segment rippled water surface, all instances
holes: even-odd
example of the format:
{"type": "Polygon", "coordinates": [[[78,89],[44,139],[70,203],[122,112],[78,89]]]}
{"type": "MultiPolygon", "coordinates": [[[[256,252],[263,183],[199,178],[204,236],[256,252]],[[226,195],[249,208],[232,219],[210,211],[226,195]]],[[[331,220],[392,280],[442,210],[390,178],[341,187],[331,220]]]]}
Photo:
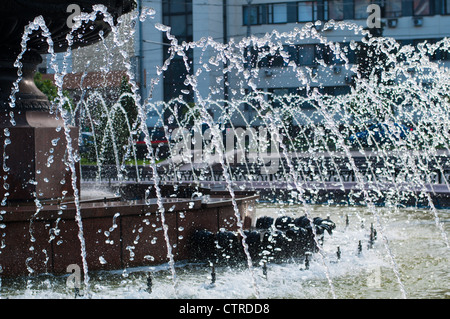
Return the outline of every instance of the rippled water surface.
{"type": "MultiPolygon", "coordinates": [[[[327,234],[321,251],[313,256],[308,270],[301,260],[278,264],[274,263],[268,265],[266,278],[261,267],[255,266],[251,271],[245,266],[232,268],[223,266],[216,268],[216,282],[211,285],[211,268],[207,265],[183,263],[176,263],[176,279],[174,280],[168,265],[134,268],[116,271],[89,272],[89,287],[88,292],[83,286],[80,293],[85,298],[293,298],[404,298],[450,298],[449,251],[442,238],[442,234],[435,223],[435,216],[426,210],[416,209],[399,209],[377,208],[380,224],[376,223],[373,214],[362,207],[310,206],[310,213],[314,216],[329,217],[336,223],[337,227],[331,236],[327,234]],[[377,239],[372,249],[368,249],[370,226],[372,222],[377,230],[377,239]],[[151,273],[152,282],[151,293],[147,289],[147,277],[151,273]],[[358,254],[358,244],[360,240],[362,245],[362,253],[358,254]],[[341,252],[341,259],[337,259],[337,246],[341,252]],[[395,273],[394,269],[398,269],[398,277],[395,273]],[[346,226],[347,215],[349,224],[346,226]]],[[[36,277],[29,277],[14,279],[1,279],[1,298],[74,298],[74,291],[66,286],[67,276],[40,275],[36,277]]],[[[279,216],[283,215],[298,216],[304,213],[301,207],[260,204],[257,211],[259,215],[279,216]]],[[[439,210],[439,217],[444,226],[444,230],[448,234],[450,217],[448,210],[439,210]]]]}

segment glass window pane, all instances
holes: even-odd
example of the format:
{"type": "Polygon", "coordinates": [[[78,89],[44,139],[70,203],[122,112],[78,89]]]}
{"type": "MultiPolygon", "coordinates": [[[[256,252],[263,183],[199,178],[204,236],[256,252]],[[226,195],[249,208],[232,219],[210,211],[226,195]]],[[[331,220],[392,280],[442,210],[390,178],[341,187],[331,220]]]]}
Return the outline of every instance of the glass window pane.
{"type": "Polygon", "coordinates": [[[446,0],[445,7],[445,14],[450,14],[450,0],[446,0]]]}
{"type": "Polygon", "coordinates": [[[186,5],[185,13],[192,13],[192,0],[187,0],[185,1],[186,5]]]}
{"type": "Polygon", "coordinates": [[[169,16],[165,15],[163,17],[163,24],[167,26],[171,25],[170,24],[170,20],[169,16]]]}
{"type": "Polygon", "coordinates": [[[328,20],[328,2],[329,1],[325,0],[324,1],[317,4],[318,10],[318,11],[322,10],[323,12],[323,17],[324,21],[328,20]]]}
{"type": "Polygon", "coordinates": [[[385,3],[385,13],[386,17],[391,18],[393,18],[401,16],[402,8],[402,0],[391,0],[386,2],[385,3]]]}
{"type": "Polygon", "coordinates": [[[185,36],[186,34],[186,25],[187,27],[186,20],[186,16],[182,15],[178,15],[180,16],[172,16],[170,19],[171,25],[170,23],[171,29],[171,33],[176,36],[185,36]]]}
{"type": "Polygon", "coordinates": [[[342,44],[341,45],[342,51],[343,51],[348,60],[349,65],[350,64],[352,64],[356,63],[356,54],[355,50],[352,50],[349,43],[344,43],[342,44]]]}
{"type": "Polygon", "coordinates": [[[368,16],[367,7],[370,5],[371,1],[372,0],[354,0],[354,7],[355,19],[366,19],[368,16]]]}
{"type": "Polygon", "coordinates": [[[278,54],[271,56],[268,58],[268,66],[271,67],[280,67],[284,66],[284,60],[282,56],[278,54]]]}
{"type": "Polygon", "coordinates": [[[276,96],[281,96],[288,95],[289,93],[289,89],[287,88],[275,88],[277,89],[273,89],[273,94],[276,96]]]}
{"type": "Polygon", "coordinates": [[[165,14],[167,14],[169,9],[169,3],[164,1],[162,3],[162,9],[165,14]]]}
{"type": "Polygon", "coordinates": [[[298,2],[298,21],[301,22],[306,22],[313,21],[313,2],[309,1],[298,2]]]}
{"type": "Polygon", "coordinates": [[[329,0],[328,3],[328,13],[329,19],[339,20],[343,20],[344,16],[344,5],[343,0],[329,0]]]}
{"type": "Polygon", "coordinates": [[[331,49],[330,51],[329,62],[332,66],[333,65],[345,64],[345,61],[339,53],[339,55],[334,53],[331,49]]]}
{"type": "Polygon", "coordinates": [[[317,45],[316,46],[316,59],[325,61],[324,62],[324,63],[329,64],[334,64],[335,62],[338,64],[343,64],[342,60],[340,60],[339,56],[336,56],[334,52],[330,46],[323,44],[319,44],[317,45]]]}
{"type": "Polygon", "coordinates": [[[284,50],[288,53],[289,57],[289,62],[293,61],[293,62],[297,63],[298,59],[298,51],[296,46],[284,46],[284,50]]]}
{"type": "Polygon", "coordinates": [[[319,20],[318,19],[318,10],[317,3],[315,0],[313,3],[313,21],[319,20]]]}
{"type": "Polygon", "coordinates": [[[281,107],[282,105],[282,101],[285,100],[279,97],[281,97],[289,95],[290,91],[289,88],[274,88],[269,90],[272,94],[272,96],[270,96],[270,100],[272,101],[272,107],[281,107]]]}
{"type": "Polygon", "coordinates": [[[243,9],[243,25],[248,25],[248,7],[244,6],[243,9]]]}
{"type": "MultiPolygon", "coordinates": [[[[260,60],[258,64],[259,67],[281,67],[285,65],[285,62],[282,55],[277,51],[276,55],[269,54],[270,49],[268,47],[264,47],[260,52],[259,56],[260,60]]],[[[287,51],[284,51],[285,55],[287,51]]]]}
{"type": "MultiPolygon", "coordinates": [[[[250,24],[254,25],[257,24],[258,24],[258,7],[256,6],[251,6],[250,11],[250,24]]],[[[243,9],[243,23],[244,25],[248,25],[247,18],[248,20],[248,6],[244,6],[243,9]]]]}
{"type": "Polygon", "coordinates": [[[335,88],[334,86],[333,94],[334,96],[345,95],[350,93],[350,87],[348,86],[336,86],[335,88]]]}
{"type": "Polygon", "coordinates": [[[286,3],[281,3],[283,4],[273,4],[273,23],[286,23],[287,21],[287,7],[286,3]]]}
{"type": "Polygon", "coordinates": [[[170,0],[169,4],[170,8],[170,13],[185,13],[186,8],[185,7],[186,0],[170,0]]]}
{"type": "Polygon", "coordinates": [[[314,65],[315,63],[315,46],[313,45],[303,45],[299,47],[299,65],[314,65]]]}
{"type": "Polygon", "coordinates": [[[413,3],[413,11],[414,15],[429,15],[430,13],[430,5],[429,0],[414,0],[413,3]]]}

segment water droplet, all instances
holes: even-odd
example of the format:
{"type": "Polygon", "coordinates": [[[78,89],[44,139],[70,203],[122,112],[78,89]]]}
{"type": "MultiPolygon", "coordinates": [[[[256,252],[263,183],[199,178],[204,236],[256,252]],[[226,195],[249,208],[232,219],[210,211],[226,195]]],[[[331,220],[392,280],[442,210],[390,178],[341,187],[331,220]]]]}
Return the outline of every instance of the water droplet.
{"type": "Polygon", "coordinates": [[[107,263],[106,259],[102,256],[100,256],[99,259],[100,264],[105,265],[103,264],[107,264],[107,263]]]}
{"type": "Polygon", "coordinates": [[[52,140],[52,144],[53,146],[57,146],[58,144],[59,138],[59,137],[52,140]]]}

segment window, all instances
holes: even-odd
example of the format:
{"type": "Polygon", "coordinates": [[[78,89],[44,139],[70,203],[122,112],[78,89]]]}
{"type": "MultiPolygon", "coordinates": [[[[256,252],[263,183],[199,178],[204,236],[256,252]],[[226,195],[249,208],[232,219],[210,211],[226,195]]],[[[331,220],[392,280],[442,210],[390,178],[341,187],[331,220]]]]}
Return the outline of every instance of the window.
{"type": "Polygon", "coordinates": [[[271,24],[305,22],[320,20],[328,20],[329,14],[329,9],[333,10],[330,18],[338,20],[344,20],[344,1],[350,1],[348,0],[297,0],[286,2],[278,3],[256,4],[243,6],[243,25],[248,25],[248,19],[250,24],[250,25],[271,24]],[[330,6],[327,3],[332,2],[330,6]]]}
{"type": "Polygon", "coordinates": [[[244,54],[245,60],[244,67],[247,68],[251,67],[252,68],[256,67],[256,65],[258,57],[258,52],[255,48],[251,47],[250,50],[246,47],[244,50],[244,54]]]}
{"type": "Polygon", "coordinates": [[[261,24],[261,10],[260,6],[254,5],[255,6],[250,6],[250,11],[248,6],[244,6],[243,9],[243,23],[244,25],[248,25],[248,18],[250,18],[250,24],[252,25],[261,24]]]}
{"type": "Polygon", "coordinates": [[[325,94],[333,96],[337,96],[349,94],[350,92],[351,91],[349,86],[329,86],[321,88],[318,90],[323,94],[325,94]]]}
{"type": "Polygon", "coordinates": [[[169,5],[169,9],[172,14],[176,14],[185,13],[186,10],[185,5],[185,1],[183,0],[172,0],[168,3],[169,5]]]}
{"type": "Polygon", "coordinates": [[[317,2],[315,1],[309,1],[303,0],[305,1],[298,2],[298,7],[297,5],[298,11],[298,22],[306,22],[313,21],[317,20],[317,2]]]}
{"type": "Polygon", "coordinates": [[[163,23],[166,25],[171,27],[171,33],[176,36],[179,40],[192,41],[192,1],[180,0],[172,0],[163,2],[163,23]]]}
{"type": "Polygon", "coordinates": [[[431,14],[430,5],[430,1],[428,0],[413,0],[413,15],[416,16],[430,15],[431,14]]]}
{"type": "Polygon", "coordinates": [[[328,3],[328,17],[329,19],[338,20],[343,20],[344,18],[344,4],[343,0],[329,0],[328,3]]]}
{"type": "Polygon", "coordinates": [[[287,21],[287,4],[285,3],[281,3],[279,4],[269,4],[267,8],[268,12],[268,23],[272,24],[279,23],[286,23],[287,21]]]}
{"type": "Polygon", "coordinates": [[[317,64],[316,63],[315,56],[316,46],[314,45],[301,45],[300,47],[299,45],[298,56],[298,61],[299,65],[304,65],[308,66],[317,64]]]}
{"type": "MultiPolygon", "coordinates": [[[[303,109],[314,109],[316,106],[314,102],[310,100],[311,101],[305,101],[299,105],[303,109]]],[[[306,98],[307,99],[309,97],[308,92],[306,88],[298,88],[295,93],[302,98],[306,98]]]]}
{"type": "MultiPolygon", "coordinates": [[[[167,1],[163,1],[163,8],[162,13],[163,19],[163,23],[171,27],[171,33],[177,37],[181,41],[192,42],[192,0],[169,0],[167,1]]],[[[164,100],[167,101],[182,94],[186,101],[193,101],[193,93],[186,95],[180,92],[186,88],[183,81],[188,74],[192,73],[192,70],[186,70],[185,63],[181,56],[176,56],[171,62],[167,70],[164,75],[163,85],[164,95],[164,100]]],[[[193,50],[190,49],[186,52],[189,64],[192,65],[193,57],[193,50]]],[[[162,57],[166,60],[169,56],[169,52],[165,49],[162,57]]],[[[164,35],[163,42],[170,43],[169,39],[164,35]]]]}
{"type": "Polygon", "coordinates": [[[450,14],[450,0],[444,0],[443,3],[443,13],[446,14],[450,14]]]}
{"type": "Polygon", "coordinates": [[[298,61],[298,54],[296,46],[290,45],[284,45],[282,53],[278,51],[274,54],[269,54],[270,49],[267,47],[262,48],[259,53],[259,55],[261,58],[258,64],[259,67],[279,67],[288,66],[290,61],[298,61]]]}
{"type": "Polygon", "coordinates": [[[280,67],[288,65],[290,61],[297,61],[297,50],[295,46],[291,46],[285,45],[282,52],[278,51],[274,54],[270,54],[270,48],[268,47],[261,48],[258,53],[258,58],[260,59],[258,63],[258,67],[280,67]]]}
{"type": "MultiPolygon", "coordinates": [[[[430,55],[431,60],[437,61],[441,60],[446,61],[450,60],[450,52],[443,47],[445,46],[441,43],[434,52],[430,55]]],[[[443,39],[428,39],[427,42],[431,44],[435,44],[441,41],[443,39]]]]}
{"type": "Polygon", "coordinates": [[[176,36],[179,37],[186,37],[187,35],[187,20],[185,15],[174,15],[170,17],[170,19],[171,33],[176,36]]]}
{"type": "Polygon", "coordinates": [[[316,45],[315,46],[315,56],[317,60],[324,60],[322,61],[326,64],[331,64],[334,56],[334,54],[330,47],[328,45],[322,44],[318,44],[316,45]]]}
{"type": "Polygon", "coordinates": [[[437,52],[437,56],[439,60],[448,61],[450,60],[450,52],[448,50],[444,49],[438,49],[437,52]]]}
{"type": "Polygon", "coordinates": [[[354,49],[351,48],[353,47],[349,44],[351,43],[341,43],[341,49],[344,53],[348,60],[348,63],[351,64],[355,64],[356,62],[356,50],[354,49]]]}
{"type": "Polygon", "coordinates": [[[288,54],[289,58],[289,62],[294,61],[292,62],[298,63],[298,47],[295,45],[285,45],[284,47],[284,51],[288,54]]]}
{"type": "Polygon", "coordinates": [[[259,67],[280,67],[285,66],[285,63],[283,58],[278,51],[276,54],[272,55],[268,53],[270,51],[269,48],[264,48],[260,54],[262,57],[258,64],[259,67]]]}
{"type": "MultiPolygon", "coordinates": [[[[336,55],[334,51],[327,45],[321,44],[309,44],[305,45],[299,45],[298,47],[296,60],[298,61],[298,65],[303,66],[312,66],[316,65],[318,60],[322,60],[326,64],[331,65],[346,64],[345,60],[340,55],[336,55]]],[[[341,54],[345,55],[348,60],[348,64],[356,64],[356,50],[351,48],[350,43],[339,43],[341,54]]],[[[295,56],[290,53],[291,58],[295,56]]]]}
{"type": "Polygon", "coordinates": [[[281,107],[284,99],[281,97],[286,96],[292,93],[290,88],[271,88],[267,90],[273,94],[269,96],[269,100],[271,101],[272,105],[272,107],[276,108],[277,107],[281,107]]]}
{"type": "Polygon", "coordinates": [[[342,53],[340,54],[336,54],[330,47],[329,50],[329,55],[328,60],[329,64],[334,65],[336,65],[345,64],[345,60],[342,58],[341,54],[345,55],[346,52],[342,44],[340,44],[341,52],[342,53]]]}
{"type": "Polygon", "coordinates": [[[386,18],[395,18],[401,16],[402,10],[402,0],[391,0],[385,2],[385,14],[386,18]]]}
{"type": "MultiPolygon", "coordinates": [[[[305,88],[291,87],[286,88],[269,88],[268,91],[270,94],[268,99],[271,103],[273,108],[283,106],[283,103],[290,103],[288,104],[296,103],[295,101],[299,99],[284,99],[289,95],[295,95],[306,98],[307,97],[307,93],[305,88]]],[[[309,102],[305,102],[300,105],[303,108],[309,108],[314,107],[309,102]]]]}
{"type": "Polygon", "coordinates": [[[324,0],[324,1],[318,3],[318,12],[322,13],[322,17],[321,17],[324,21],[328,20],[328,0],[324,0]]]}
{"type": "Polygon", "coordinates": [[[367,7],[371,4],[371,0],[354,0],[354,13],[355,19],[366,19],[368,16],[367,7]]]}

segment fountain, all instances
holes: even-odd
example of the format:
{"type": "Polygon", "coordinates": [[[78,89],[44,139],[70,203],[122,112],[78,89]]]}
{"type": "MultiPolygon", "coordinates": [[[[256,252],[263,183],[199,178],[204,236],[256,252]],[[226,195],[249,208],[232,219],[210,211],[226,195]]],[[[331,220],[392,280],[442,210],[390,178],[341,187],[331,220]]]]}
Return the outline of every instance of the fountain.
{"type": "MultiPolygon", "coordinates": [[[[95,100],[106,110],[106,104],[96,93],[82,98],[71,115],[65,111],[62,83],[66,70],[57,70],[55,77],[59,99],[52,106],[35,87],[31,78],[40,53],[63,52],[101,40],[98,34],[110,32],[119,51],[123,44],[117,34],[116,21],[123,12],[132,12],[132,21],[144,21],[152,11],[133,12],[131,1],[92,1],[71,30],[65,24],[67,17],[65,4],[45,11],[36,4],[29,9],[29,17],[16,22],[3,41],[1,81],[3,163],[0,260],[2,278],[43,273],[63,274],[72,265],[82,265],[87,291],[91,276],[115,276],[114,269],[120,269],[120,282],[154,296],[171,297],[228,296],[229,291],[240,297],[333,297],[364,296],[372,286],[390,296],[408,297],[419,284],[411,282],[403,264],[413,263],[413,252],[401,250],[409,239],[421,253],[430,254],[421,238],[409,237],[397,230],[415,226],[433,248],[433,260],[440,266],[448,261],[447,212],[449,206],[448,167],[448,69],[431,59],[439,52],[449,52],[449,39],[414,47],[402,46],[393,39],[376,36],[359,26],[345,22],[308,23],[302,28],[283,33],[275,31],[261,37],[251,36],[225,45],[207,37],[191,42],[179,42],[169,27],[156,23],[156,27],[170,42],[168,56],[151,82],[150,95],[142,100],[127,55],[122,51],[131,88],[127,95],[138,105],[137,123],[127,123],[131,136],[142,134],[146,147],[146,165],[137,165],[133,143],[127,144],[123,160],[113,142],[112,162],[79,166],[78,131],[73,119],[84,111],[88,115],[95,100]],[[181,96],[165,102],[152,100],[151,93],[174,60],[181,58],[187,71],[181,96]],[[291,86],[303,89],[281,95],[262,90],[269,60],[279,59],[296,81],[291,86]],[[315,67],[300,67],[293,60],[288,47],[306,40],[317,40],[325,52],[315,67]],[[321,86],[319,75],[333,72],[336,64],[324,62],[326,56],[349,73],[349,93],[338,95],[328,94],[321,86]],[[158,159],[158,148],[153,149],[146,120],[149,109],[157,113],[167,141],[167,159],[158,159]],[[345,47],[328,39],[325,30],[351,30],[362,38],[361,42],[352,41],[345,47]],[[341,293],[335,288],[353,272],[358,273],[358,293],[344,287],[341,293]],[[79,191],[90,187],[108,190],[106,197],[84,200],[79,191]],[[362,51],[373,57],[358,64],[349,63],[348,55],[362,51]],[[200,84],[206,73],[218,84],[204,94],[200,84]],[[207,266],[212,282],[205,286],[197,277],[202,277],[205,270],[197,265],[207,266]],[[197,52],[194,71],[188,62],[189,50],[197,52]],[[195,103],[187,103],[182,95],[195,95],[195,103]],[[375,269],[374,280],[369,282],[367,269],[375,269]],[[389,279],[381,286],[381,268],[389,279]],[[26,153],[18,152],[17,145],[27,145],[26,153]],[[140,275],[130,278],[133,266],[140,275]],[[197,276],[184,275],[192,269],[197,276]],[[251,110],[253,116],[247,116],[244,110],[251,110]],[[228,99],[222,98],[227,87],[228,99]],[[106,6],[89,6],[99,2],[106,6]],[[174,294],[167,292],[172,284],[174,294]],[[109,270],[106,274],[94,270],[109,270]]],[[[4,13],[13,20],[15,6],[6,7],[4,13]]],[[[113,135],[109,111],[105,111],[108,130],[113,135]]],[[[103,159],[104,150],[96,147],[96,159],[103,159]]],[[[111,108],[121,113],[120,102],[122,97],[111,108]]],[[[101,147],[107,138],[93,140],[101,147]]],[[[442,269],[436,266],[436,273],[447,273],[442,269]]],[[[94,119],[85,119],[94,128],[94,119]]]]}
{"type": "Polygon", "coordinates": [[[2,243],[0,263],[2,277],[44,273],[66,273],[69,266],[76,265],[84,268],[86,284],[88,277],[88,270],[113,269],[164,262],[187,258],[188,235],[198,227],[214,230],[224,227],[236,231],[242,218],[243,227],[248,227],[252,222],[252,214],[247,208],[253,205],[257,196],[249,196],[233,199],[234,208],[229,198],[217,198],[205,203],[199,198],[191,198],[193,190],[184,188],[185,198],[169,196],[174,194],[173,188],[145,185],[139,194],[135,188],[133,198],[122,198],[114,196],[85,199],[80,196],[80,166],[75,159],[78,155],[78,128],[68,123],[64,110],[57,107],[65,104],[61,99],[51,104],[45,95],[36,88],[33,77],[37,64],[41,62],[40,54],[60,52],[91,44],[100,40],[99,32],[105,35],[112,30],[106,22],[106,15],[114,21],[121,15],[133,9],[133,1],[105,1],[104,13],[93,11],[92,5],[101,1],[71,1],[49,6],[49,1],[40,1],[32,3],[21,1],[10,1],[2,5],[1,15],[5,22],[2,26],[1,55],[1,120],[3,153],[0,159],[3,164],[3,176],[1,184],[2,212],[2,243]],[[66,23],[68,16],[66,11],[68,4],[77,4],[85,12],[94,12],[82,25],[71,30],[66,23]],[[144,198],[146,191],[152,193],[150,198],[144,198]],[[140,235],[140,245],[135,245],[140,235]]]}

